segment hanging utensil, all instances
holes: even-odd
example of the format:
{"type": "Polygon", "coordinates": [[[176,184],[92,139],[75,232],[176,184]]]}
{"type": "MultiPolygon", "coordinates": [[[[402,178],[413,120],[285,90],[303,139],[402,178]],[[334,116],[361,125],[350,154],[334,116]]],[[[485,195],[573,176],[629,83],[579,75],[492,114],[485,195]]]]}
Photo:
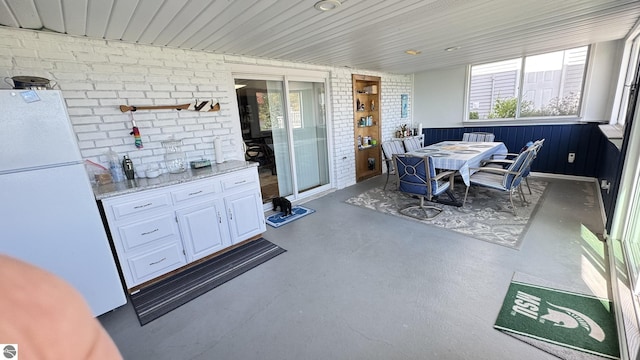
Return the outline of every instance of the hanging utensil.
{"type": "Polygon", "coordinates": [[[134,143],[137,149],[143,148],[143,146],[139,130],[133,118],[133,113],[130,113],[131,120],[132,124],[132,130],[129,134],[134,136],[134,143]]]}

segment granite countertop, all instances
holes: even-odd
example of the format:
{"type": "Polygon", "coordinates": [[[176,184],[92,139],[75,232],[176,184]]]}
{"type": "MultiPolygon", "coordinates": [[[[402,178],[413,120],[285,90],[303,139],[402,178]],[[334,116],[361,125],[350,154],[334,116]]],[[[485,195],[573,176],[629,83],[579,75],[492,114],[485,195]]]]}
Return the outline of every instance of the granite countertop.
{"type": "Polygon", "coordinates": [[[100,200],[111,197],[138,192],[145,190],[163,187],[223,174],[257,166],[259,164],[255,162],[251,162],[235,160],[227,161],[220,164],[213,164],[209,167],[198,169],[189,169],[185,172],[174,174],[169,173],[163,174],[155,178],[136,178],[132,180],[126,180],[119,182],[93,186],[93,190],[96,200],[100,200]]]}

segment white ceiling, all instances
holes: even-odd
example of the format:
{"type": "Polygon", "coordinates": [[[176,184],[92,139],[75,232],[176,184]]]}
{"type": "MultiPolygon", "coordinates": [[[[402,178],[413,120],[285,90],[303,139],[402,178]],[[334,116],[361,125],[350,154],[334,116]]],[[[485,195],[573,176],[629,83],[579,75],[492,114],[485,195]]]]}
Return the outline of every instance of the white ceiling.
{"type": "Polygon", "coordinates": [[[640,1],[636,0],[344,0],[336,10],[323,13],[313,8],[316,0],[0,0],[0,25],[32,29],[39,29],[75,35],[220,53],[251,56],[314,64],[373,70],[395,73],[413,73],[436,68],[506,59],[522,55],[576,47],[588,44],[624,38],[640,18],[640,1]],[[414,56],[403,53],[410,48],[422,53],[414,56]],[[444,51],[449,47],[461,47],[455,51],[444,51]]]}

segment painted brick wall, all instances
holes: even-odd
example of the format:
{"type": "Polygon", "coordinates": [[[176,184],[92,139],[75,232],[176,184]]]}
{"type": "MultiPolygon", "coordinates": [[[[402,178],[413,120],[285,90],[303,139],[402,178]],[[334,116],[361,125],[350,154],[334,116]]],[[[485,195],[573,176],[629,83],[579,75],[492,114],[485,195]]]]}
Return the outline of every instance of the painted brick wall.
{"type": "MultiPolygon", "coordinates": [[[[336,188],[342,188],[355,183],[353,136],[352,73],[367,74],[382,77],[383,139],[389,138],[401,123],[410,122],[400,118],[400,93],[408,93],[410,100],[413,77],[409,75],[396,75],[244,57],[208,53],[101,40],[94,40],[51,33],[0,28],[0,74],[10,77],[23,75],[40,76],[56,81],[66,100],[70,117],[84,158],[106,164],[106,153],[110,148],[121,155],[128,154],[137,166],[162,162],[164,151],[160,142],[172,135],[183,141],[183,148],[190,160],[202,157],[214,159],[213,139],[221,137],[225,159],[243,159],[239,122],[235,102],[235,92],[229,64],[235,63],[275,67],[330,71],[330,101],[333,151],[330,155],[333,165],[333,183],[336,188]],[[118,105],[171,105],[191,102],[195,99],[212,99],[220,103],[222,111],[209,113],[168,110],[142,111],[122,113],[118,105]],[[135,120],[142,134],[143,149],[136,149],[131,134],[131,115],[135,120]]],[[[2,83],[0,88],[9,89],[10,85],[2,83]]]]}
{"type": "Polygon", "coordinates": [[[344,187],[355,183],[355,162],[354,131],[352,73],[381,77],[381,126],[382,141],[391,139],[401,124],[411,123],[411,102],[413,79],[413,75],[401,75],[387,74],[368,71],[355,71],[348,69],[337,69],[332,71],[331,76],[333,115],[333,123],[335,134],[334,156],[336,167],[336,181],[344,187]],[[401,94],[409,94],[409,111],[406,118],[401,118],[401,94]]]}
{"type": "Polygon", "coordinates": [[[190,160],[202,157],[214,158],[213,141],[216,136],[221,138],[226,158],[238,158],[239,145],[232,135],[238,126],[233,116],[232,95],[227,84],[231,80],[222,56],[174,49],[104,41],[37,32],[0,29],[0,65],[7,76],[26,75],[40,76],[56,81],[66,100],[71,121],[76,134],[83,158],[107,164],[106,153],[110,148],[121,155],[128,154],[137,166],[162,162],[164,151],[160,142],[172,136],[183,141],[183,148],[190,160]],[[162,110],[153,111],[145,110],[123,113],[119,109],[119,105],[168,105],[190,103],[195,99],[220,101],[221,112],[201,113],[190,111],[162,110]],[[142,134],[143,149],[134,148],[134,138],[130,134],[133,117],[142,134]]]}
{"type": "Polygon", "coordinates": [[[407,124],[411,128],[419,126],[413,122],[412,106],[413,88],[413,75],[407,75],[403,76],[397,75],[383,75],[382,78],[382,125],[382,141],[390,140],[395,137],[395,132],[399,129],[402,124],[407,124]],[[406,119],[401,117],[401,94],[408,94],[408,110],[406,119]]]}

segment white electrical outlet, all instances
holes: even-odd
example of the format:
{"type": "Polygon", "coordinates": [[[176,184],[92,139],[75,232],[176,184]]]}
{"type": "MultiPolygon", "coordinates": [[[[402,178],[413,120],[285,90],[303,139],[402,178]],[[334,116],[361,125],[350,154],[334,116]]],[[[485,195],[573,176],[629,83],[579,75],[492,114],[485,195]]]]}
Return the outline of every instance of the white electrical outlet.
{"type": "Polygon", "coordinates": [[[575,153],[569,153],[568,156],[568,161],[569,163],[573,163],[575,160],[575,153]]]}

